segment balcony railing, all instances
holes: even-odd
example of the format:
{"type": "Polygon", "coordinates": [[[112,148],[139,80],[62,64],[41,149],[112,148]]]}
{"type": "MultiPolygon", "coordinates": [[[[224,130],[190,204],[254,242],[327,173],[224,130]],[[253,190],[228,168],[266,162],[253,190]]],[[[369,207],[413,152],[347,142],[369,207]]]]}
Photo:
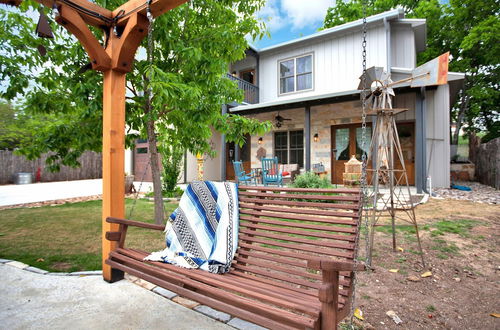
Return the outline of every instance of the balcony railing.
{"type": "Polygon", "coordinates": [[[237,82],[239,89],[242,89],[244,92],[244,102],[251,104],[254,104],[259,102],[259,88],[253,84],[234,76],[228,73],[227,77],[237,82]]]}

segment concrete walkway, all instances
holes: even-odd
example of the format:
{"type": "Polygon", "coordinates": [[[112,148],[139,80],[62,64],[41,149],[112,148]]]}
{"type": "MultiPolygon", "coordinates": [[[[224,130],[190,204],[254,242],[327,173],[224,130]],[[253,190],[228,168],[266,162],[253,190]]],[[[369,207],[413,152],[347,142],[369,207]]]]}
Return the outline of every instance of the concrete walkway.
{"type": "Polygon", "coordinates": [[[232,327],[177,304],[154,293],[125,280],[112,284],[104,282],[101,276],[58,276],[37,274],[3,264],[0,265],[0,329],[180,329],[208,329],[231,329],[232,327]]]}
{"type": "MultiPolygon", "coordinates": [[[[86,180],[66,181],[28,184],[22,185],[0,185],[0,206],[4,206],[47,201],[79,197],[83,197],[102,194],[102,179],[95,179],[93,180],[86,180]]],[[[142,193],[152,190],[152,184],[148,182],[143,182],[141,189],[142,193]]],[[[140,182],[134,182],[134,186],[139,190],[140,182]]]]}

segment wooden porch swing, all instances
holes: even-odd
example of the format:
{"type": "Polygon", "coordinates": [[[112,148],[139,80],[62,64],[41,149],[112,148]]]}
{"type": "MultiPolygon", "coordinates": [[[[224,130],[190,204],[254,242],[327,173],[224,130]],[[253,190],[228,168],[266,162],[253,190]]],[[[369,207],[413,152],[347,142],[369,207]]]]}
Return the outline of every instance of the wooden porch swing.
{"type": "MultiPolygon", "coordinates": [[[[103,279],[109,282],[121,280],[126,272],[206,305],[272,329],[334,329],[340,321],[350,313],[354,297],[355,271],[365,269],[356,260],[363,196],[360,189],[304,189],[300,188],[239,186],[240,223],[238,247],[230,272],[222,275],[196,270],[189,270],[163,263],[142,260],[149,253],[126,247],[125,242],[129,226],[162,231],[164,226],[123,219],[125,215],[124,198],[124,145],[126,73],[131,70],[135,53],[141,41],[148,33],[150,22],[146,16],[148,10],[154,18],[179,5],[187,0],[131,0],[112,12],[86,0],[35,0],[50,8],[58,8],[56,21],[77,37],[89,56],[93,69],[104,72],[103,101],[103,210],[102,235],[103,279]],[[107,39],[102,46],[91,32],[88,25],[106,30],[107,39]]],[[[0,3],[19,5],[22,0],[0,0],[0,3]]]]}

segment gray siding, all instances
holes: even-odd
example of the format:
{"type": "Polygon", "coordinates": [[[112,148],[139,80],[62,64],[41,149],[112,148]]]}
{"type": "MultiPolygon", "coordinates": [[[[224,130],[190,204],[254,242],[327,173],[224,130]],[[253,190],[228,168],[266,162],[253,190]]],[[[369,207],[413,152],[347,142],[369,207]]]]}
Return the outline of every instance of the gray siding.
{"type": "MultiPolygon", "coordinates": [[[[275,51],[263,52],[260,57],[260,73],[259,77],[260,95],[260,102],[265,102],[295,98],[356,89],[359,83],[358,77],[362,74],[361,39],[360,30],[322,40],[308,43],[303,43],[275,51]],[[286,95],[278,96],[278,61],[285,59],[312,53],[313,55],[313,90],[309,91],[293,93],[286,95]]],[[[367,66],[379,66],[386,67],[387,62],[386,51],[386,37],[384,25],[370,27],[367,37],[367,66]]]]}
{"type": "Polygon", "coordinates": [[[437,90],[427,91],[426,100],[427,111],[426,114],[427,121],[426,125],[427,157],[427,173],[432,179],[432,183],[433,187],[450,187],[450,151],[449,128],[449,111],[450,107],[449,100],[449,85],[442,85],[437,88],[437,90]]]}
{"type": "Polygon", "coordinates": [[[407,24],[403,25],[395,23],[397,24],[391,24],[391,60],[392,62],[391,67],[405,68],[412,69],[416,67],[416,56],[415,41],[414,32],[411,26],[407,24]]]}

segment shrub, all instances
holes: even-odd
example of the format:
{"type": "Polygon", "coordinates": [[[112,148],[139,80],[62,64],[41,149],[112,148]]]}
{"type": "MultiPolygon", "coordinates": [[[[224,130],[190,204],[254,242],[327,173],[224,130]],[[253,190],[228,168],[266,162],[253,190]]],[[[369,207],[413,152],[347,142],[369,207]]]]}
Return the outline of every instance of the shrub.
{"type": "Polygon", "coordinates": [[[177,184],[181,170],[183,162],[184,153],[184,149],[178,145],[174,144],[166,145],[166,144],[161,146],[160,150],[162,158],[163,171],[162,182],[162,187],[163,195],[173,193],[176,189],[177,184]]]}
{"type": "Polygon", "coordinates": [[[289,185],[290,187],[299,188],[332,188],[333,186],[326,177],[321,178],[321,177],[317,175],[313,172],[306,172],[297,176],[296,175],[294,182],[289,185]]]}

